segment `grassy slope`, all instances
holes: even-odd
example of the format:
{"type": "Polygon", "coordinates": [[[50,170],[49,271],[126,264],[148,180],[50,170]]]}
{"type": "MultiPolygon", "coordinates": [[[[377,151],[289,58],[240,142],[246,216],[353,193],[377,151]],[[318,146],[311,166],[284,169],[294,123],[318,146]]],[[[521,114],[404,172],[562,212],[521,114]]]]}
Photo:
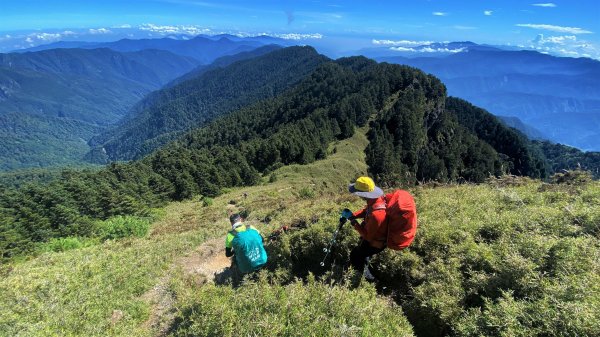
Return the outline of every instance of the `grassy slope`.
{"type": "MultiPolygon", "coordinates": [[[[226,214],[236,208],[250,211],[250,218],[265,234],[283,225],[307,223],[310,229],[292,233],[289,238],[307,237],[301,249],[313,249],[317,257],[322,257],[323,238],[328,238],[342,207],[358,208],[362,203],[345,193],[347,182],[366,171],[363,150],[367,143],[363,131],[350,139],[331,145],[328,159],[304,166],[294,165],[276,170],[277,181],[253,187],[234,189],[215,199],[211,206],[203,207],[199,201],[174,202],[158,212],[161,218],[154,223],[151,234],[145,239],[129,239],[61,253],[48,253],[0,272],[0,335],[48,336],[53,335],[148,335],[152,333],[143,323],[149,318],[151,306],[140,297],[166,276],[172,278],[169,287],[177,299],[175,304],[181,321],[174,333],[180,335],[208,334],[217,331],[224,335],[234,335],[235,315],[259,315],[261,324],[245,326],[249,333],[264,333],[267,325],[277,327],[282,335],[295,335],[284,324],[287,320],[298,323],[297,333],[305,332],[309,322],[316,322],[311,334],[366,335],[377,324],[392,323],[400,329],[396,334],[411,335],[401,310],[375,294],[369,286],[355,291],[318,285],[303,287],[296,283],[286,286],[270,286],[263,282],[244,290],[235,306],[230,305],[231,290],[217,286],[206,286],[199,289],[170,267],[177,258],[188,253],[207,239],[223,236],[228,227],[226,214]],[[363,303],[378,317],[371,327],[351,312],[363,303]],[[340,304],[331,309],[311,300],[313,291],[340,304]],[[293,304],[298,309],[275,315],[293,304]],[[113,313],[123,312],[123,318],[115,320],[113,313]],[[291,319],[304,312],[302,319],[291,319]]],[[[402,305],[423,318],[410,318],[418,331],[438,329],[444,319],[458,322],[449,328],[461,335],[498,333],[512,336],[519,332],[520,317],[534,319],[528,312],[538,307],[556,314],[557,324],[566,319],[579,319],[580,326],[592,332],[599,319],[597,311],[600,300],[600,262],[595,254],[599,253],[600,185],[596,182],[574,192],[533,181],[517,187],[486,185],[427,187],[414,189],[420,213],[420,230],[413,247],[400,254],[388,251],[381,258],[381,264],[391,278],[390,284],[404,280],[414,281],[414,297],[402,305]],[[515,296],[534,296],[536,291],[545,290],[546,298],[523,307],[515,306],[509,293],[502,295],[482,312],[475,309],[463,314],[461,304],[470,294],[462,292],[461,286],[472,292],[484,292],[496,285],[501,289],[517,289],[515,296]],[[464,261],[483,268],[458,274],[452,265],[464,261]],[[483,332],[476,321],[484,317],[500,323],[483,332]],[[549,275],[535,267],[538,263],[550,263],[549,275]],[[505,323],[503,310],[515,315],[514,320],[505,323]],[[577,251],[561,248],[560,241],[569,242],[577,251]],[[582,287],[587,291],[569,297],[569,292],[582,287]],[[573,267],[573,261],[579,261],[585,270],[573,267]],[[546,261],[549,250],[554,258],[546,261]],[[577,254],[585,249],[592,254],[577,254]],[[512,284],[501,284],[504,278],[512,284]]],[[[357,236],[346,227],[343,242],[346,246],[356,241],[357,236]]],[[[547,327],[539,327],[539,332],[552,331],[555,320],[548,319],[547,327]]],[[[309,268],[319,269],[308,256],[301,262],[309,268]]],[[[271,256],[275,260],[286,261],[285,248],[280,256],[271,256]]],[[[288,244],[289,254],[301,254],[288,244]]]]}
{"type": "Polygon", "coordinates": [[[227,206],[231,200],[237,200],[240,207],[252,210],[251,219],[260,219],[269,214],[277,225],[260,228],[266,231],[283,223],[282,219],[308,215],[310,205],[320,212],[335,210],[330,204],[323,206],[313,200],[303,199],[297,195],[302,186],[321,193],[333,193],[341,189],[339,181],[348,181],[358,174],[366,171],[363,156],[363,150],[367,142],[363,133],[357,133],[353,139],[340,142],[337,146],[337,153],[332,155],[326,160],[305,166],[296,165],[282,168],[275,173],[279,178],[277,182],[265,185],[231,191],[215,199],[211,206],[205,207],[198,201],[189,201],[171,204],[159,211],[161,219],[154,224],[150,235],[143,239],[130,239],[59,253],[46,253],[32,260],[11,266],[1,271],[0,290],[0,335],[4,336],[97,335],[147,335],[148,331],[140,325],[149,317],[150,305],[139,297],[155,285],[174,260],[208,239],[224,235],[228,229],[227,206]],[[114,310],[121,310],[125,316],[115,324],[110,323],[114,310]],[[248,193],[248,198],[243,201],[242,192],[248,193]]]}

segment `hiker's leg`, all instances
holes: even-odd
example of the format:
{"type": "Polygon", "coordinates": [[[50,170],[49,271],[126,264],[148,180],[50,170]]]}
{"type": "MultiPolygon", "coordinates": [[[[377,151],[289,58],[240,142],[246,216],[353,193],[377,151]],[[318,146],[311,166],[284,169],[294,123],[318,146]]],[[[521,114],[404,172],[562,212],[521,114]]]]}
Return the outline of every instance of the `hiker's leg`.
{"type": "Polygon", "coordinates": [[[365,260],[367,256],[367,251],[370,246],[365,240],[361,240],[358,246],[353,249],[350,254],[350,260],[351,264],[354,269],[358,274],[362,274],[365,266],[365,260]]]}
{"type": "Polygon", "coordinates": [[[231,276],[232,286],[235,287],[239,286],[242,277],[241,272],[240,272],[234,257],[232,260],[232,263],[230,268],[231,272],[231,276]]]}
{"type": "Polygon", "coordinates": [[[357,273],[362,274],[364,270],[364,268],[370,257],[384,250],[384,248],[378,248],[372,247],[366,240],[362,240],[360,244],[351,251],[350,257],[351,263],[353,267],[357,272],[357,273]]]}

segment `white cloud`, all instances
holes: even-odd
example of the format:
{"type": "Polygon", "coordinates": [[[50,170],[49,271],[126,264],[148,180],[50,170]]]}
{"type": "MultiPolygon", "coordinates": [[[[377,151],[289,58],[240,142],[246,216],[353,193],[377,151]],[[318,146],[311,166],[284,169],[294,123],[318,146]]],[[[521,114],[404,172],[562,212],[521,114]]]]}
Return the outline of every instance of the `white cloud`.
{"type": "Polygon", "coordinates": [[[403,51],[416,52],[417,50],[413,48],[401,47],[391,47],[390,50],[399,51],[403,51]]]}
{"type": "Polygon", "coordinates": [[[379,45],[400,46],[415,46],[428,45],[433,43],[433,41],[422,41],[400,40],[379,40],[373,39],[371,44],[379,45]]]}
{"type": "Polygon", "coordinates": [[[415,49],[417,48],[397,47],[391,47],[390,50],[398,51],[403,52],[415,52],[436,53],[458,53],[463,51],[467,48],[450,49],[443,47],[445,48],[437,48],[427,47],[421,48],[415,49]]]}
{"type": "Polygon", "coordinates": [[[433,53],[441,52],[458,53],[463,51],[467,48],[450,49],[446,48],[435,48],[427,47],[420,50],[420,51],[424,52],[428,52],[433,53]]]}
{"type": "Polygon", "coordinates": [[[112,31],[108,29],[104,28],[99,28],[97,29],[89,29],[88,31],[89,33],[94,35],[99,34],[107,34],[112,33],[112,31]]]}
{"type": "Polygon", "coordinates": [[[544,37],[544,35],[543,34],[539,34],[533,41],[533,42],[538,43],[545,43],[562,44],[576,42],[578,38],[574,35],[560,36],[554,36],[544,37]]]}
{"type": "Polygon", "coordinates": [[[302,34],[292,33],[289,33],[285,34],[266,34],[275,37],[282,38],[280,39],[294,40],[315,39],[319,39],[323,38],[323,35],[319,33],[311,34],[302,34]]]}
{"type": "Polygon", "coordinates": [[[433,12],[432,15],[437,16],[446,16],[449,14],[445,12],[433,12]]]}
{"type": "Polygon", "coordinates": [[[210,29],[192,25],[181,25],[173,26],[165,25],[143,24],[137,28],[144,31],[148,31],[163,34],[185,34],[190,35],[209,34],[213,33],[210,29]]]}
{"type": "Polygon", "coordinates": [[[63,36],[59,33],[33,33],[35,34],[30,34],[29,37],[33,37],[37,39],[38,40],[47,41],[51,41],[60,39],[63,36]]]}
{"type": "Polygon", "coordinates": [[[131,28],[133,27],[129,24],[122,24],[124,25],[120,25],[111,27],[111,28],[120,29],[124,29],[131,28]]]}
{"type": "Polygon", "coordinates": [[[33,39],[30,37],[28,37],[24,40],[29,43],[33,43],[33,39]]]}
{"type": "Polygon", "coordinates": [[[255,33],[243,32],[239,31],[237,32],[225,32],[228,34],[237,36],[243,38],[255,37],[260,36],[267,36],[279,38],[289,40],[295,40],[316,39],[323,39],[324,35],[317,33],[310,34],[290,33],[273,33],[263,32],[255,33]]]}
{"type": "Polygon", "coordinates": [[[535,4],[530,4],[533,6],[541,7],[545,7],[550,8],[557,7],[557,5],[553,3],[537,3],[535,4]]]}
{"type": "Polygon", "coordinates": [[[485,16],[491,16],[493,13],[493,11],[491,10],[484,10],[483,13],[485,16]]]}
{"type": "Polygon", "coordinates": [[[593,32],[577,27],[570,27],[560,26],[545,24],[516,24],[516,26],[521,27],[533,28],[534,29],[554,31],[556,32],[574,34],[590,34],[593,32]]]}
{"type": "Polygon", "coordinates": [[[531,41],[531,45],[526,47],[542,52],[550,53],[561,56],[576,57],[588,57],[598,59],[600,59],[600,49],[590,42],[579,40],[575,35],[553,36],[546,37],[542,34],[539,34],[531,41]]]}

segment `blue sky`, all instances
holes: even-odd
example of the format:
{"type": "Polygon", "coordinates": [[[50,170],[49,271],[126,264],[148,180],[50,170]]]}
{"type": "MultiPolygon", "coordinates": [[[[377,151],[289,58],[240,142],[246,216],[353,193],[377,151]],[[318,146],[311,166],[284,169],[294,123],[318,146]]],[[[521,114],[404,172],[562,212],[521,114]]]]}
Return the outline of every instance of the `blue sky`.
{"type": "Polygon", "coordinates": [[[0,43],[7,49],[32,45],[64,39],[85,39],[93,35],[95,39],[114,39],[135,30],[158,34],[167,32],[190,33],[230,33],[309,34],[304,36],[329,40],[339,48],[350,50],[375,45],[374,41],[385,41],[392,46],[398,46],[403,41],[461,41],[468,40],[480,43],[523,46],[565,56],[584,56],[600,58],[600,4],[595,0],[541,1],[492,0],[464,1],[438,0],[386,1],[262,1],[132,0],[128,1],[0,0],[0,43]]]}

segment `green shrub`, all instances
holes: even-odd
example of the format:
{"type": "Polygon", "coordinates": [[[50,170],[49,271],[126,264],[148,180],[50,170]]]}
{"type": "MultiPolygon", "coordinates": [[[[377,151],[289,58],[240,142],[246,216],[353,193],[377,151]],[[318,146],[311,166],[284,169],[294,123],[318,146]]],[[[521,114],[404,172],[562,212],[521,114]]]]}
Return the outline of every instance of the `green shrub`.
{"type": "Polygon", "coordinates": [[[302,187],[298,192],[298,196],[303,199],[311,199],[315,197],[315,193],[314,190],[308,187],[302,187]]]}
{"type": "Polygon", "coordinates": [[[52,239],[46,243],[42,244],[40,250],[42,251],[57,252],[61,252],[73,249],[77,249],[83,247],[83,244],[78,237],[66,237],[64,238],[58,238],[52,239]]]}
{"type": "Polygon", "coordinates": [[[194,293],[193,298],[187,301],[180,309],[172,334],[174,336],[341,336],[413,336],[413,332],[400,307],[391,302],[378,297],[373,287],[365,287],[351,290],[343,286],[330,286],[309,278],[308,283],[295,282],[286,286],[268,284],[264,279],[256,283],[247,283],[236,289],[229,287],[210,285],[203,286],[194,293]]]}
{"type": "MultiPolygon", "coordinates": [[[[409,248],[400,252],[385,250],[370,261],[378,280],[378,288],[391,295],[402,307],[417,334],[421,336],[471,335],[516,336],[548,336],[593,335],[600,330],[600,243],[598,239],[600,210],[597,206],[600,194],[599,185],[591,183],[578,188],[578,193],[571,193],[572,185],[554,185],[552,189],[542,190],[540,182],[523,180],[516,182],[475,186],[453,186],[431,189],[421,189],[416,192],[419,215],[419,226],[415,240],[409,248]]],[[[303,229],[281,234],[278,240],[268,245],[270,270],[286,269],[290,276],[305,278],[311,273],[326,279],[334,261],[337,267],[347,263],[350,249],[359,241],[351,226],[344,227],[324,268],[319,266],[325,254],[322,249],[327,246],[335,227],[335,212],[342,206],[332,205],[319,215],[321,220],[303,229]]]]}
{"type": "MultiPolygon", "coordinates": [[[[324,217],[314,224],[308,225],[307,229],[291,231],[282,235],[275,241],[271,242],[266,246],[269,256],[269,270],[275,270],[281,268],[289,269],[293,275],[304,278],[310,273],[320,276],[331,270],[332,265],[340,266],[346,263],[349,259],[350,250],[358,241],[358,237],[354,232],[350,225],[346,224],[339,233],[330,253],[323,267],[320,264],[323,260],[325,256],[324,248],[328,247],[336,227],[337,219],[336,215],[324,217]]],[[[303,226],[294,226],[292,223],[292,227],[298,228],[303,226]]]]}
{"type": "Polygon", "coordinates": [[[104,221],[103,221],[98,224],[99,232],[99,237],[103,240],[110,240],[134,236],[135,237],[144,237],[149,231],[150,222],[146,219],[132,216],[117,216],[104,221]]]}
{"type": "Polygon", "coordinates": [[[213,199],[209,197],[204,196],[201,200],[202,202],[203,207],[208,207],[213,205],[213,199]]]}
{"type": "Polygon", "coordinates": [[[591,172],[577,169],[578,170],[569,170],[562,172],[554,174],[551,178],[552,182],[556,184],[565,184],[578,186],[586,184],[593,180],[593,176],[591,172]]]}

